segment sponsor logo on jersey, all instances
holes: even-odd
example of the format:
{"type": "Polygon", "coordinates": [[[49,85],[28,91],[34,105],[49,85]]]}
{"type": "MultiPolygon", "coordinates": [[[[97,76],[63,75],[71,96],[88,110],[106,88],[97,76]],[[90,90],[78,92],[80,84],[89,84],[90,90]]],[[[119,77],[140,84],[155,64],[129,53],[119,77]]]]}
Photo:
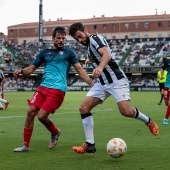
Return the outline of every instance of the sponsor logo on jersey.
{"type": "Polygon", "coordinates": [[[63,55],[63,52],[61,51],[58,53],[61,55],[63,55]]]}

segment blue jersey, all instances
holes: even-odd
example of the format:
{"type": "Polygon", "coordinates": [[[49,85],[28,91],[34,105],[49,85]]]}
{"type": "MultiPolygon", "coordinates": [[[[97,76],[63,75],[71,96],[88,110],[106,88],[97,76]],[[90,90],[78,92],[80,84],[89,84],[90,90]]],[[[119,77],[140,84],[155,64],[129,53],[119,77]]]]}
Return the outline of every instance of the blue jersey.
{"type": "Polygon", "coordinates": [[[170,88],[170,59],[168,56],[167,58],[162,67],[160,67],[164,70],[167,70],[168,72],[165,84],[164,86],[168,88],[170,88]]]}
{"type": "Polygon", "coordinates": [[[44,64],[44,72],[42,80],[42,82],[40,85],[48,88],[59,89],[65,92],[67,88],[67,80],[68,74],[72,64],[80,63],[79,62],[75,54],[72,50],[63,48],[64,49],[57,50],[59,49],[47,49],[39,53],[37,57],[33,63],[33,65],[37,67],[37,68],[42,64],[44,64]]]}

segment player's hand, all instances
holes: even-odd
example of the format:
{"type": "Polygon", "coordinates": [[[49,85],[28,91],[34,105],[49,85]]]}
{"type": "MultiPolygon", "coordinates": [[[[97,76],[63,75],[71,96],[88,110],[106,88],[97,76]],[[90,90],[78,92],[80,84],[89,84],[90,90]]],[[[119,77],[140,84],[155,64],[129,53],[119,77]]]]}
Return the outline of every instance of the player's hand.
{"type": "Polygon", "coordinates": [[[93,74],[92,74],[94,78],[99,78],[102,72],[102,69],[98,68],[97,68],[93,70],[93,74]]]}
{"type": "Polygon", "coordinates": [[[13,76],[16,78],[20,73],[21,75],[21,69],[16,70],[14,71],[13,76]]]}
{"type": "Polygon", "coordinates": [[[88,58],[85,62],[86,66],[87,65],[91,64],[91,62],[88,58]]]}

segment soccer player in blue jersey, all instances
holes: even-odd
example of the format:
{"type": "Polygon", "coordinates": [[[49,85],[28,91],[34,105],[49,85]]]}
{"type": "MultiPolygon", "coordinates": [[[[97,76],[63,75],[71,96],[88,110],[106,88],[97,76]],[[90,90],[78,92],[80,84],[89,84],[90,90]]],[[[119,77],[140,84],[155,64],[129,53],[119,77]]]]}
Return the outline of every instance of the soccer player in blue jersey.
{"type": "Polygon", "coordinates": [[[145,123],[148,127],[151,133],[156,136],[159,132],[158,126],[156,124],[151,118],[139,111],[139,109],[135,107],[130,107],[130,99],[129,82],[125,74],[112,57],[111,51],[107,42],[105,38],[99,34],[89,34],[85,27],[82,23],[78,22],[71,25],[69,29],[69,34],[76,40],[84,46],[86,46],[88,50],[88,57],[94,69],[93,72],[93,78],[97,78],[97,82],[89,91],[80,107],[80,112],[85,133],[86,141],[82,146],[76,146],[72,147],[72,150],[78,153],[92,153],[96,152],[96,148],[94,140],[93,128],[94,124],[92,115],[91,110],[99,104],[105,101],[108,97],[112,95],[115,99],[117,103],[120,112],[123,116],[137,119],[145,123]]]}
{"type": "Polygon", "coordinates": [[[56,109],[60,107],[64,99],[65,94],[67,86],[67,81],[68,73],[72,64],[80,76],[91,88],[94,84],[80,64],[74,52],[68,48],[64,48],[64,44],[66,33],[65,29],[62,27],[56,27],[52,33],[53,47],[52,49],[47,49],[41,52],[38,55],[32,65],[23,69],[19,69],[13,72],[14,77],[16,77],[20,74],[29,75],[35,71],[40,65],[44,64],[44,72],[41,84],[40,85],[28,103],[29,104],[29,108],[27,112],[27,116],[25,121],[24,132],[24,141],[23,145],[13,150],[16,152],[22,152],[29,151],[30,146],[30,142],[33,130],[34,124],[34,119],[36,115],[39,121],[50,131],[51,135],[50,143],[49,144],[49,148],[52,148],[56,146],[59,136],[61,132],[48,117],[50,113],[54,113],[56,109]]]}
{"type": "Polygon", "coordinates": [[[164,125],[168,125],[168,121],[170,114],[170,55],[169,53],[165,55],[167,56],[165,57],[166,59],[163,64],[161,68],[161,78],[159,79],[163,80],[164,78],[164,73],[167,69],[168,72],[164,87],[164,98],[165,104],[167,107],[166,112],[164,117],[163,122],[164,125]]]}

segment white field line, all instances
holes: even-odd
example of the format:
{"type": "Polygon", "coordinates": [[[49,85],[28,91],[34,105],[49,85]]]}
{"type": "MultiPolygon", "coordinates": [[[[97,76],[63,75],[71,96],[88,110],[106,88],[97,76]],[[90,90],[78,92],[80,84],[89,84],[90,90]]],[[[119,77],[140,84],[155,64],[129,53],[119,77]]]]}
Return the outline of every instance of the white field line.
{"type": "MultiPolygon", "coordinates": [[[[0,119],[4,119],[13,118],[22,118],[27,116],[25,115],[21,115],[23,116],[0,116],[0,119]]],[[[114,109],[101,109],[99,110],[94,110],[94,112],[97,112],[110,111],[114,109]]],[[[73,114],[76,113],[77,115],[77,112],[61,112],[63,113],[59,112],[54,113],[57,114],[71,114],[69,113],[73,114]]]]}

